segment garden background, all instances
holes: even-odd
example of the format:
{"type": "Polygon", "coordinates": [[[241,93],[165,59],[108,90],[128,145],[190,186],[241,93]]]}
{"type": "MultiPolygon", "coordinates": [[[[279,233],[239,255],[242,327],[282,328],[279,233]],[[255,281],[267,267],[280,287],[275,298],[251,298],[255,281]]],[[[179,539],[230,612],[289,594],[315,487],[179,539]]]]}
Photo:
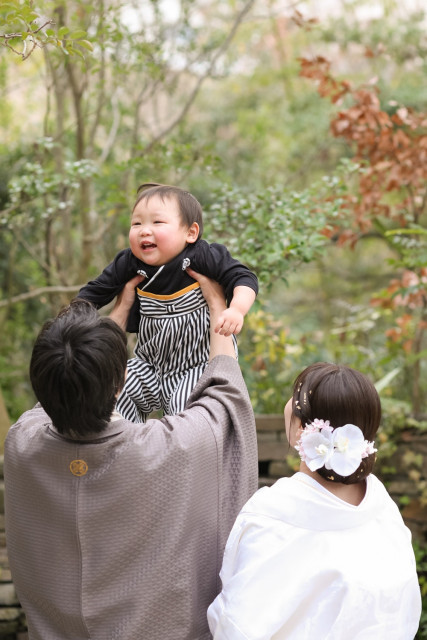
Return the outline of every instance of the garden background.
{"type": "MultiPolygon", "coordinates": [[[[407,476],[409,491],[398,498],[402,511],[427,514],[426,458],[415,445],[427,432],[427,13],[424,0],[323,0],[138,0],[50,1],[10,0],[0,4],[0,411],[1,443],[9,425],[34,402],[27,372],[32,343],[42,323],[53,315],[127,243],[130,208],[139,183],[153,181],[179,185],[195,193],[205,209],[205,240],[221,242],[260,276],[261,292],[239,339],[240,360],[256,414],[280,414],[297,373],[314,360],[342,362],[364,371],[377,385],[385,411],[379,438],[379,467],[385,481],[392,484],[397,468],[407,476]]],[[[424,530],[414,536],[422,593],[427,600],[427,542],[424,530]]],[[[427,638],[427,602],[417,638],[427,638]]]]}

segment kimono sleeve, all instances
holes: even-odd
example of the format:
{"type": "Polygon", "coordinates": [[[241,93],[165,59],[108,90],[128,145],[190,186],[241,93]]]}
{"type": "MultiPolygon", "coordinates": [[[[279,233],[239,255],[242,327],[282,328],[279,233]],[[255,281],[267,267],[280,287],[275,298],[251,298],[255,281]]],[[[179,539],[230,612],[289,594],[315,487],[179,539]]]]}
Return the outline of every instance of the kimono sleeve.
{"type": "Polygon", "coordinates": [[[254,290],[257,295],[258,291],[258,280],[256,275],[246,266],[231,256],[228,250],[224,245],[216,243],[209,244],[205,242],[199,244],[197,253],[194,260],[191,264],[191,268],[207,276],[212,278],[221,284],[225,290],[227,300],[230,301],[233,296],[233,291],[236,286],[246,286],[254,290]]]}
{"type": "Polygon", "coordinates": [[[199,422],[202,415],[213,432],[219,446],[223,447],[232,434],[234,438],[241,439],[242,446],[249,447],[253,458],[257,459],[255,418],[246,386],[238,363],[235,359],[228,356],[219,355],[210,362],[189,397],[185,409],[186,418],[199,422]]]}
{"type": "Polygon", "coordinates": [[[137,274],[132,269],[129,258],[129,250],[123,250],[117,254],[113,261],[104,269],[102,273],[93,280],[89,281],[85,286],[81,288],[78,294],[78,298],[83,298],[93,303],[98,309],[110,303],[121,290],[128,280],[137,274]]]}
{"type": "MultiPolygon", "coordinates": [[[[110,303],[120,292],[128,281],[137,274],[138,266],[132,262],[132,254],[128,248],[119,252],[111,263],[105,268],[101,274],[81,288],[77,297],[85,299],[92,303],[98,309],[103,307],[110,303]]],[[[137,332],[139,325],[139,310],[137,297],[135,293],[135,300],[130,312],[127,327],[127,331],[132,332],[137,332]]]]}
{"type": "Polygon", "coordinates": [[[220,546],[220,557],[217,573],[218,577],[221,566],[223,549],[237,515],[242,507],[257,489],[258,479],[258,462],[255,418],[248,393],[239,365],[235,359],[228,356],[221,355],[214,358],[208,365],[189,398],[184,413],[186,420],[200,425],[207,438],[214,438],[216,451],[219,506],[221,517],[218,523],[220,546]]]}
{"type": "MultiPolygon", "coordinates": [[[[283,530],[277,530],[277,524],[272,520],[251,520],[239,515],[227,542],[221,574],[222,591],[208,609],[208,621],[214,640],[270,640],[274,638],[294,640],[311,637],[301,632],[300,621],[310,616],[310,612],[322,606],[318,594],[334,583],[334,577],[317,571],[307,558],[306,550],[309,543],[304,534],[284,525],[283,530]]],[[[325,620],[325,636],[314,636],[325,637],[330,620],[325,620]]]]}

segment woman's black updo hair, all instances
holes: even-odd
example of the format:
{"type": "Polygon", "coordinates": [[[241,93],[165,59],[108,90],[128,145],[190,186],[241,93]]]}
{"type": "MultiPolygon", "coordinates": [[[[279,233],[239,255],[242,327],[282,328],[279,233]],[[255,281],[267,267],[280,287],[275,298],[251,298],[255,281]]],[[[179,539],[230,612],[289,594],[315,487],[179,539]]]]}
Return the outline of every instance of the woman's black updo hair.
{"type": "MultiPolygon", "coordinates": [[[[337,428],[349,423],[358,426],[363,433],[366,440],[373,441],[379,426],[381,418],[381,406],[379,396],[372,382],[364,375],[358,371],[346,366],[320,362],[308,366],[295,380],[293,393],[292,410],[293,415],[300,419],[303,429],[315,419],[328,420],[333,428],[337,428]]],[[[371,473],[375,462],[375,454],[372,454],[362,460],[357,470],[349,476],[341,476],[332,470],[322,467],[316,471],[323,477],[331,481],[352,484],[362,481],[371,473]]]]}

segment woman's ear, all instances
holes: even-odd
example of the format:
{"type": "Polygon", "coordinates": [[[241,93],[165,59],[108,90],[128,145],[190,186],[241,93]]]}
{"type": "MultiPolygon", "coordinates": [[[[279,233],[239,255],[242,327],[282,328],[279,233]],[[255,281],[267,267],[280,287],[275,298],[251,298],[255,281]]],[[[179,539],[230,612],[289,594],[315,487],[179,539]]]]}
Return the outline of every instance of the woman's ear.
{"type": "Polygon", "coordinates": [[[200,232],[199,226],[197,222],[193,222],[191,226],[188,228],[187,233],[187,237],[186,239],[187,243],[193,243],[198,239],[199,235],[199,230],[200,232]]]}
{"type": "Polygon", "coordinates": [[[299,440],[303,431],[303,428],[301,422],[300,423],[293,437],[294,437],[294,444],[293,442],[292,446],[295,447],[295,445],[299,440]]]}

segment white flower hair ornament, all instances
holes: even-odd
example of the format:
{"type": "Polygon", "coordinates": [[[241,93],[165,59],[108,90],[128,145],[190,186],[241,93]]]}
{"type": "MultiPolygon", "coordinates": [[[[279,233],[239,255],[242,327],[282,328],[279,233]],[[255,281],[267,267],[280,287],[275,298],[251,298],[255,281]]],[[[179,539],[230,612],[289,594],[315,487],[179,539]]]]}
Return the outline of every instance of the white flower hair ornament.
{"type": "Polygon", "coordinates": [[[367,457],[377,451],[374,447],[375,442],[366,441],[360,428],[352,424],[348,424],[334,429],[328,421],[315,419],[304,428],[295,448],[298,452],[302,461],[306,463],[310,470],[314,472],[324,466],[343,477],[349,476],[357,470],[363,458],[367,457]]]}

